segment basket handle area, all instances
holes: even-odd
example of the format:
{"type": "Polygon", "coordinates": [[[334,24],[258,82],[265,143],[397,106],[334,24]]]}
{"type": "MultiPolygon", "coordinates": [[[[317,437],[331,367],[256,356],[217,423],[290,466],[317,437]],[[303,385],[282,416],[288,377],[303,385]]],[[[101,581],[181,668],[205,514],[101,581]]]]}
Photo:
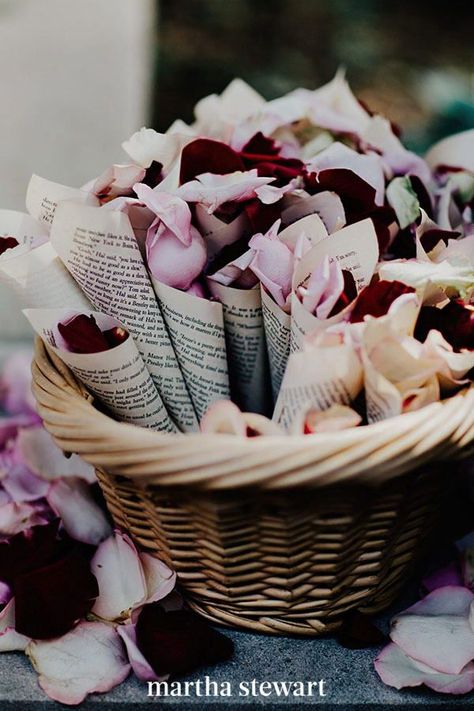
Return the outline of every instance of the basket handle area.
{"type": "Polygon", "coordinates": [[[136,479],[146,485],[151,484],[172,487],[184,486],[202,490],[243,488],[276,489],[323,486],[346,480],[376,485],[428,462],[465,454],[474,441],[474,387],[470,388],[445,401],[434,403],[422,409],[371,425],[323,435],[303,436],[267,436],[246,438],[223,434],[163,434],[129,424],[119,423],[95,408],[90,394],[58,357],[37,337],[32,368],[34,394],[46,428],[64,452],[79,454],[98,469],[136,479]]]}

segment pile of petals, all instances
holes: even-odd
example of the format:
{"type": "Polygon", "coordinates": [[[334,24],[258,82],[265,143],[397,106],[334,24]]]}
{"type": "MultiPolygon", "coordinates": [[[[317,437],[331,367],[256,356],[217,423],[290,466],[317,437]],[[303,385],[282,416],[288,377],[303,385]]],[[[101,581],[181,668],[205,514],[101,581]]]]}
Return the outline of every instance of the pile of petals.
{"type": "MultiPolygon", "coordinates": [[[[260,288],[290,330],[286,358],[297,349],[310,351],[315,359],[334,333],[357,354],[362,374],[351,402],[331,402],[333,409],[321,423],[322,404],[308,401],[306,410],[295,415],[286,431],[310,433],[348,427],[417,409],[457,391],[471,379],[474,365],[474,229],[473,224],[474,178],[472,158],[473,132],[458,135],[448,146],[437,145],[425,160],[404,148],[398,128],[382,116],[373,113],[356,99],[341,71],[331,82],[315,91],[300,89],[268,102],[242,81],[235,79],[221,95],[210,95],[197,104],[192,126],[177,120],[165,134],[144,127],[122,145],[133,162],[111,168],[85,186],[108,209],[125,210],[133,223],[139,209],[150,215],[143,252],[154,284],[175,288],[197,298],[219,301],[222,297],[215,284],[240,290],[260,288]],[[346,256],[353,249],[364,257],[364,243],[375,242],[375,256],[368,258],[363,280],[356,272],[359,255],[349,267],[346,256]],[[389,392],[387,411],[377,411],[363,399],[366,390],[389,392]],[[400,328],[395,313],[410,295],[417,311],[400,328]],[[320,234],[307,234],[309,214],[319,216],[320,234]],[[384,319],[384,325],[366,327],[373,319],[384,319]],[[332,246],[339,237],[342,245],[336,255],[332,246]],[[305,330],[301,342],[295,341],[298,330],[305,330]]],[[[275,404],[282,379],[272,382],[272,386],[275,404]]],[[[281,424],[275,412],[258,410],[276,422],[281,424]]],[[[215,420],[212,414],[202,425],[208,429],[215,420]]],[[[272,347],[268,351],[272,371],[272,347]]]]}
{"type": "Polygon", "coordinates": [[[423,599],[395,617],[391,623],[391,643],[382,650],[375,662],[376,671],[384,683],[398,689],[423,685],[438,692],[452,694],[466,694],[474,689],[474,533],[457,543],[460,554],[458,560],[431,575],[423,581],[425,590],[429,593],[423,599]]]}
{"type": "Polygon", "coordinates": [[[0,376],[0,448],[0,651],[24,651],[39,676],[39,684],[49,697],[66,704],[78,704],[91,692],[106,692],[123,681],[132,670],[140,680],[160,680],[227,659],[232,653],[232,642],[183,607],[181,597],[174,589],[176,576],[165,564],[149,554],[138,551],[128,536],[113,530],[98,490],[93,469],[76,455],[66,458],[43,427],[34,407],[30,392],[30,371],[31,353],[16,353],[6,363],[0,376]]]}

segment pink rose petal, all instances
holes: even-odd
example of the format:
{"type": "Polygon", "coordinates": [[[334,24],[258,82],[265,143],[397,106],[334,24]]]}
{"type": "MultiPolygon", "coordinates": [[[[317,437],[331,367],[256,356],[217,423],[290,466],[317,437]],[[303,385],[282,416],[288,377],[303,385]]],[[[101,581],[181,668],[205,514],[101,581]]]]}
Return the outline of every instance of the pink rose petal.
{"type": "Polygon", "coordinates": [[[176,573],[169,568],[164,563],[148,553],[139,553],[139,557],[145,578],[146,588],[146,604],[163,599],[171,593],[175,586],[176,582],[176,573]]]}
{"type": "Polygon", "coordinates": [[[144,603],[147,598],[147,588],[144,571],[136,549],[130,538],[124,534],[117,532],[100,544],[91,562],[91,570],[97,580],[99,587],[99,595],[92,609],[93,614],[106,620],[116,620],[128,618],[132,609],[138,605],[144,603]]]}
{"type": "Polygon", "coordinates": [[[20,351],[15,353],[6,360],[3,366],[0,376],[0,403],[7,413],[13,415],[30,415],[35,414],[39,421],[39,418],[36,414],[36,408],[34,398],[31,391],[31,367],[32,353],[29,351],[20,351]]]}
{"type": "Polygon", "coordinates": [[[126,679],[130,671],[130,666],[122,643],[115,629],[108,625],[97,622],[83,622],[74,629],[59,639],[48,641],[33,641],[28,645],[26,652],[39,676],[39,685],[49,697],[64,704],[73,705],[81,703],[88,694],[96,692],[105,693],[126,679]]]}
{"type": "Polygon", "coordinates": [[[389,686],[399,689],[417,686],[423,684],[437,692],[453,694],[464,694],[470,692],[474,687],[474,663],[470,663],[463,668],[459,674],[446,674],[438,672],[426,665],[412,659],[403,652],[397,645],[393,643],[384,648],[375,661],[375,668],[382,681],[389,686]]]}
{"type": "Polygon", "coordinates": [[[167,193],[152,189],[148,186],[144,184],[135,184],[134,189],[140,201],[154,213],[167,228],[171,232],[172,232],[184,246],[191,246],[191,212],[189,207],[185,201],[179,197],[167,193]]]}
{"type": "Polygon", "coordinates": [[[79,477],[91,483],[97,481],[93,467],[85,462],[77,455],[66,457],[62,451],[57,446],[49,433],[43,428],[33,428],[35,429],[22,430],[19,434],[17,442],[17,449],[30,470],[42,478],[49,481],[59,478],[70,476],[79,477]]]}
{"type": "Polygon", "coordinates": [[[34,526],[48,523],[48,519],[43,514],[43,508],[26,503],[21,503],[11,502],[0,506],[0,536],[9,536],[14,535],[34,526]]]}
{"type": "Polygon", "coordinates": [[[474,632],[470,625],[469,618],[471,605],[474,600],[474,594],[465,588],[456,586],[448,586],[436,590],[398,616],[392,621],[391,638],[402,650],[406,654],[440,672],[447,674],[459,674],[468,663],[474,659],[474,632]]]}
{"type": "Polygon", "coordinates": [[[274,181],[274,178],[259,177],[256,168],[248,171],[239,171],[223,175],[219,175],[211,173],[205,173],[198,175],[196,179],[183,184],[178,190],[178,195],[188,202],[197,202],[206,206],[210,215],[223,204],[229,202],[241,202],[254,198],[257,194],[257,189],[274,181]]]}
{"type": "Polygon", "coordinates": [[[0,613],[0,652],[19,651],[24,651],[30,641],[30,638],[15,631],[15,601],[12,597],[0,613]]]}
{"type": "Polygon", "coordinates": [[[190,226],[190,242],[188,246],[178,239],[174,233],[162,224],[155,231],[155,222],[148,232],[146,240],[146,252],[148,268],[155,279],[169,286],[186,291],[201,274],[207,261],[207,252],[205,242],[195,227],[190,226]]]}
{"type": "Polygon", "coordinates": [[[69,477],[65,479],[59,479],[52,483],[46,497],[49,505],[56,514],[61,517],[64,528],[71,537],[81,542],[93,545],[97,545],[110,536],[112,532],[111,527],[104,512],[94,500],[88,483],[78,477],[69,477]]]}

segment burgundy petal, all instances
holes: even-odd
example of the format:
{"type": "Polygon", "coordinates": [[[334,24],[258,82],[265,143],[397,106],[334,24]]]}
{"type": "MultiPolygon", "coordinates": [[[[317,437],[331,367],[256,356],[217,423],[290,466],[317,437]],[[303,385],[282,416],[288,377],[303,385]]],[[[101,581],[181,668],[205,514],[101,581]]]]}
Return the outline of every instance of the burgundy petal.
{"type": "Polygon", "coordinates": [[[219,141],[203,138],[191,142],[184,147],[181,155],[180,176],[180,184],[187,183],[203,173],[210,173],[223,175],[237,171],[245,171],[245,165],[237,153],[229,146],[219,141]]]}
{"type": "Polygon", "coordinates": [[[108,344],[109,348],[113,348],[127,340],[129,336],[128,332],[124,329],[120,327],[113,327],[113,328],[103,331],[103,335],[108,344]]]}
{"type": "Polygon", "coordinates": [[[252,228],[252,234],[260,233],[265,234],[280,216],[281,212],[281,207],[278,202],[270,204],[264,204],[257,198],[255,198],[246,202],[244,208],[252,228]]]}
{"type": "Polygon", "coordinates": [[[14,583],[16,577],[37,567],[42,567],[54,561],[64,544],[58,538],[59,519],[47,525],[37,526],[11,537],[8,541],[0,542],[0,580],[10,585],[14,583]]]}
{"type": "Polygon", "coordinates": [[[397,298],[403,294],[414,293],[415,289],[398,281],[386,281],[383,280],[369,284],[361,291],[357,299],[350,319],[352,323],[361,322],[367,314],[376,317],[386,315],[390,306],[397,298]]]}
{"type": "Polygon", "coordinates": [[[66,343],[69,350],[74,353],[96,353],[105,351],[109,349],[109,345],[104,335],[97,324],[94,317],[82,314],[76,316],[67,322],[58,324],[58,330],[66,343]]]}
{"type": "Polygon", "coordinates": [[[14,237],[10,236],[6,236],[4,237],[0,237],[0,256],[9,249],[11,249],[19,245],[19,242],[14,237]]]}
{"type": "Polygon", "coordinates": [[[35,639],[49,639],[61,636],[73,628],[78,621],[90,611],[99,592],[97,582],[90,570],[90,561],[83,548],[80,544],[73,547],[62,557],[50,565],[21,574],[15,580],[13,588],[16,602],[16,631],[35,639]]]}
{"type": "Polygon", "coordinates": [[[245,154],[273,156],[277,156],[280,151],[277,142],[273,139],[266,136],[260,131],[259,131],[246,143],[242,149],[241,153],[245,154]]]}
{"type": "Polygon", "coordinates": [[[448,342],[457,351],[464,349],[474,350],[474,309],[471,305],[466,305],[460,300],[453,300],[442,308],[430,306],[423,306],[420,311],[415,329],[415,337],[422,342],[424,342],[430,330],[434,329],[439,331],[448,342]]]}
{"type": "Polygon", "coordinates": [[[141,182],[152,188],[156,187],[160,183],[162,179],[162,175],[163,165],[159,162],[154,160],[151,164],[146,170],[145,176],[141,182]]]}
{"type": "Polygon", "coordinates": [[[369,616],[363,614],[356,610],[349,613],[345,616],[337,635],[339,643],[343,646],[350,649],[362,649],[368,647],[380,645],[386,641],[386,636],[374,625],[369,616]]]}
{"type": "Polygon", "coordinates": [[[232,641],[208,625],[204,620],[188,610],[180,610],[165,612],[158,602],[144,607],[140,613],[136,627],[137,645],[157,675],[169,674],[176,675],[188,673],[199,667],[218,663],[229,659],[233,652],[233,645],[232,641]]]}

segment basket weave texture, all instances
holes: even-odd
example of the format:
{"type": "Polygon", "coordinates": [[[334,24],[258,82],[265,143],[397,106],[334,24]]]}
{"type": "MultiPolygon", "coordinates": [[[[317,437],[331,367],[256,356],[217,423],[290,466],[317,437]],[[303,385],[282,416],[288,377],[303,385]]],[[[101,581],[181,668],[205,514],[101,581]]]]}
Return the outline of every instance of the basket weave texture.
{"type": "Polygon", "coordinates": [[[137,544],[159,557],[177,571],[179,583],[190,605],[211,620],[256,631],[317,636],[336,629],[345,613],[353,608],[375,613],[391,603],[405,580],[434,522],[451,469],[438,463],[472,453],[474,438],[474,388],[467,389],[448,400],[396,418],[365,427],[320,436],[267,436],[247,439],[223,434],[161,434],[115,421],[94,407],[91,397],[62,362],[37,339],[33,369],[33,388],[45,425],[63,451],[77,453],[94,465],[114,523],[130,534],[137,544]]]}

